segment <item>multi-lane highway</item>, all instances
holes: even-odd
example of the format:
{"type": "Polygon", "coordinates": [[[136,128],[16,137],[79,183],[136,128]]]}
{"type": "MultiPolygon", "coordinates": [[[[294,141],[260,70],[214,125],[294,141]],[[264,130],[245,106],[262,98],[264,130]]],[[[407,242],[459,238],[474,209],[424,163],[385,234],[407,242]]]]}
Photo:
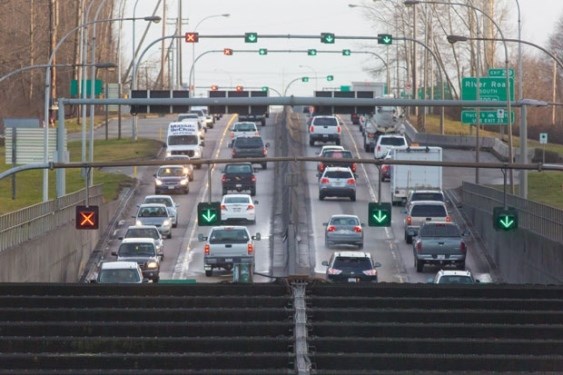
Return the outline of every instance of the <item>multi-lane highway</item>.
{"type": "MultiPolygon", "coordinates": [[[[307,163],[304,167],[306,187],[299,192],[300,200],[298,208],[307,219],[307,238],[301,238],[299,246],[307,253],[299,258],[300,269],[309,269],[309,275],[324,276],[325,267],[320,264],[339,248],[327,249],[324,244],[324,224],[332,213],[357,214],[364,223],[364,251],[369,251],[382,266],[379,270],[379,281],[384,282],[426,282],[438,270],[427,267],[423,273],[417,273],[413,265],[412,245],[407,245],[404,240],[403,229],[404,207],[393,207],[392,226],[387,228],[376,228],[367,226],[367,202],[377,200],[378,186],[378,173],[375,165],[360,165],[358,172],[357,200],[353,202],[348,199],[327,198],[323,201],[318,200],[318,181],[316,163],[307,163]]],[[[179,205],[179,226],[173,229],[173,238],[165,240],[165,258],[161,267],[161,279],[195,279],[199,282],[218,282],[231,279],[231,273],[214,272],[213,277],[206,277],[203,268],[202,244],[196,239],[199,233],[207,234],[209,228],[197,226],[197,202],[208,201],[210,193],[212,201],[221,201],[221,187],[220,180],[222,165],[213,165],[210,170],[205,166],[195,172],[195,180],[191,183],[189,195],[174,195],[179,205]]],[[[257,223],[248,226],[252,233],[261,233],[263,239],[256,243],[256,253],[255,282],[267,282],[270,276],[287,276],[278,274],[281,263],[287,261],[286,250],[270,239],[270,235],[280,229],[274,227],[273,209],[276,198],[273,183],[276,170],[272,165],[264,171],[256,164],[257,188],[257,223]]],[[[205,159],[229,158],[231,151],[229,147],[229,126],[238,119],[235,115],[225,115],[206,135],[204,154],[205,159]]],[[[373,157],[363,150],[361,134],[356,126],[351,124],[348,116],[341,116],[345,126],[341,144],[362,159],[373,157]]],[[[142,119],[138,122],[140,137],[163,139],[168,124],[174,116],[142,119]]],[[[489,267],[476,242],[470,236],[467,266],[478,278],[489,279],[489,267]]],[[[139,204],[145,195],[154,194],[153,167],[144,167],[135,172],[141,181],[134,198],[139,204]]],[[[444,168],[444,189],[451,189],[460,185],[463,180],[474,181],[475,170],[444,168]]],[[[277,146],[274,126],[281,126],[282,112],[273,112],[266,127],[258,127],[265,141],[270,143],[270,156],[274,153],[277,146]]],[[[108,254],[119,245],[118,235],[129,225],[133,225],[134,205],[131,212],[127,212],[109,243],[108,254]]],[[[445,150],[443,160],[475,160],[473,151],[445,150]]],[[[501,171],[482,170],[479,175],[482,183],[502,181],[501,171]]],[[[304,156],[316,156],[322,145],[310,147],[303,136],[304,141],[300,147],[304,156]]],[[[449,204],[450,214],[465,227],[455,204],[449,204]]],[[[381,190],[381,201],[389,201],[389,183],[383,183],[381,190]]],[[[306,119],[303,115],[300,119],[302,133],[307,134],[306,119]]],[[[481,161],[494,161],[493,156],[483,152],[480,156],[481,161]]],[[[113,121],[109,129],[115,128],[113,121]]],[[[127,135],[126,124],[123,133],[127,135]]],[[[133,172],[123,169],[127,173],[133,172]]]]}

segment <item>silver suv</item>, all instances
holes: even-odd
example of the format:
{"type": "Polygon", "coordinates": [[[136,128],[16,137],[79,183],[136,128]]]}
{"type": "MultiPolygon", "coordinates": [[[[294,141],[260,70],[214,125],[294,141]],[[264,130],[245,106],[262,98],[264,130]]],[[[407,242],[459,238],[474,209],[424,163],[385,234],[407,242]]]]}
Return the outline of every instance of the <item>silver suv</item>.
{"type": "Polygon", "coordinates": [[[342,129],[339,121],[337,117],[333,116],[315,116],[310,120],[309,127],[309,145],[314,146],[315,142],[334,142],[339,146],[341,142],[341,135],[342,129]]]}
{"type": "Polygon", "coordinates": [[[451,220],[444,202],[438,201],[414,201],[405,209],[406,216],[404,220],[404,237],[407,244],[412,243],[412,238],[417,235],[420,228],[423,223],[432,221],[433,222],[450,222],[451,220]]]}
{"type": "Polygon", "coordinates": [[[394,149],[408,149],[408,143],[406,138],[404,135],[394,134],[385,134],[378,137],[374,150],[374,158],[379,159],[384,158],[389,150],[394,149]]]}
{"type": "Polygon", "coordinates": [[[317,175],[320,176],[319,183],[319,200],[322,200],[326,197],[349,197],[352,201],[356,201],[356,177],[349,168],[343,167],[326,167],[322,174],[317,175]]]}

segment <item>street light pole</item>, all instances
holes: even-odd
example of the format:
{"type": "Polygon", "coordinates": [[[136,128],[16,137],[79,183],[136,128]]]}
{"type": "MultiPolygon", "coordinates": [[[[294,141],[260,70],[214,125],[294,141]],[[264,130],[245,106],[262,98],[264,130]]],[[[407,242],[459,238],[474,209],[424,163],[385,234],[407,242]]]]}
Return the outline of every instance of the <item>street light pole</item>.
{"type": "MultiPolygon", "coordinates": [[[[300,68],[306,68],[310,69],[313,73],[315,78],[315,91],[318,91],[318,75],[315,69],[308,65],[299,65],[300,68]]],[[[289,84],[288,85],[289,87],[289,84]]]]}

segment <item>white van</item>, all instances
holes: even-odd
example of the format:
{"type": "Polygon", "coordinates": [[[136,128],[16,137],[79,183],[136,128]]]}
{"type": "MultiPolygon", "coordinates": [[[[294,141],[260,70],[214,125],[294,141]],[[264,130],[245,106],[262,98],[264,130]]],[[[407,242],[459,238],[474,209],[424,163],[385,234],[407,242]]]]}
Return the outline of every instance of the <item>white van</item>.
{"type": "MultiPolygon", "coordinates": [[[[166,141],[167,152],[166,153],[167,156],[178,155],[188,155],[193,160],[197,160],[202,158],[202,152],[204,143],[200,136],[197,122],[173,122],[169,124],[166,141]]],[[[201,168],[201,165],[196,165],[196,168],[201,168]]]]}

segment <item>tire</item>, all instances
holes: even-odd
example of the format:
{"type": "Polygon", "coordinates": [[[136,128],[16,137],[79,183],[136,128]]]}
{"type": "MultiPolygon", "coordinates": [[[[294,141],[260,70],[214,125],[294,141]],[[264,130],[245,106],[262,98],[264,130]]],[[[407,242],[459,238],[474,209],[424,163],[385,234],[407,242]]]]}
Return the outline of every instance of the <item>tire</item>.
{"type": "Polygon", "coordinates": [[[198,169],[201,169],[202,165],[201,167],[201,164],[199,164],[195,166],[197,170],[198,169]]]}
{"type": "Polygon", "coordinates": [[[160,279],[160,278],[158,275],[157,277],[153,279],[153,283],[158,283],[160,279]]]}
{"type": "Polygon", "coordinates": [[[355,202],[356,200],[356,193],[353,193],[350,197],[351,201],[355,202]]]}
{"type": "MultiPolygon", "coordinates": [[[[250,189],[250,194],[251,196],[255,196],[256,194],[256,189],[255,187],[250,189]]],[[[227,193],[222,193],[225,194],[227,193]]]]}
{"type": "Polygon", "coordinates": [[[325,197],[323,193],[319,192],[319,200],[322,200],[320,201],[324,200],[325,197]]]}
{"type": "Polygon", "coordinates": [[[189,188],[187,188],[184,192],[184,194],[188,194],[189,192],[189,188]]]}
{"type": "Polygon", "coordinates": [[[405,242],[408,244],[412,244],[412,236],[407,234],[406,232],[405,235],[405,242]]]}
{"type": "Polygon", "coordinates": [[[309,144],[310,146],[314,146],[315,142],[313,139],[309,139],[309,144]]]}
{"type": "Polygon", "coordinates": [[[262,169],[267,169],[267,163],[262,163],[261,165],[262,169]]]}
{"type": "Polygon", "coordinates": [[[168,239],[172,238],[172,232],[170,232],[167,236],[168,239]]]}
{"type": "Polygon", "coordinates": [[[419,274],[420,273],[422,272],[424,267],[424,262],[422,261],[418,261],[415,257],[415,264],[416,270],[419,274]]]}
{"type": "Polygon", "coordinates": [[[262,127],[266,126],[266,120],[264,119],[262,120],[261,121],[261,126],[264,126],[262,127]]]}
{"type": "Polygon", "coordinates": [[[330,242],[325,239],[325,247],[330,249],[332,245],[330,242]]]}
{"type": "Polygon", "coordinates": [[[365,152],[369,152],[370,151],[370,147],[369,144],[364,144],[364,148],[365,152]]]}
{"type": "Polygon", "coordinates": [[[361,244],[358,244],[358,250],[362,250],[364,246],[363,243],[359,243],[361,244]]]}
{"type": "Polygon", "coordinates": [[[212,270],[205,270],[205,276],[207,277],[211,277],[212,275],[212,270]]]}
{"type": "Polygon", "coordinates": [[[194,181],[194,177],[193,173],[188,176],[189,181],[194,181]]]}
{"type": "Polygon", "coordinates": [[[173,228],[177,228],[178,223],[177,222],[172,225],[173,228]]]}

